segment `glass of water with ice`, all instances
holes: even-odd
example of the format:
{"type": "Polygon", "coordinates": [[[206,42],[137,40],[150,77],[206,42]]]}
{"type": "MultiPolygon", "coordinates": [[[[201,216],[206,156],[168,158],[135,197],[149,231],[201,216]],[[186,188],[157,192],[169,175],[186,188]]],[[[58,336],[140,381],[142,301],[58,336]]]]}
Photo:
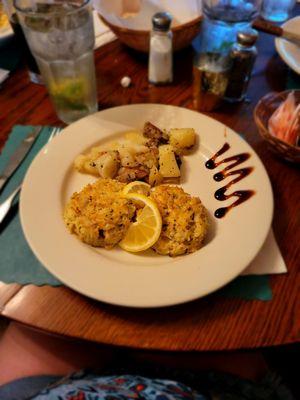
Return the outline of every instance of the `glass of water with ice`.
{"type": "Polygon", "coordinates": [[[68,124],[89,114],[97,111],[97,101],[95,71],[93,50],[95,37],[94,31],[91,0],[14,0],[19,20],[30,48],[37,62],[47,87],[58,116],[62,121],[68,124]]]}

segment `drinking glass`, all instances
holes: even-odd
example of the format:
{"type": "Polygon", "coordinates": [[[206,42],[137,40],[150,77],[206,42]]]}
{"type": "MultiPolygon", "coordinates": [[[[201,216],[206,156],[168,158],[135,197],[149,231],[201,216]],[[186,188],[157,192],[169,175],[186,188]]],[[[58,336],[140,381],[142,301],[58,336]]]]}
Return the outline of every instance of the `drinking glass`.
{"type": "Polygon", "coordinates": [[[282,22],[288,19],[291,11],[293,8],[296,2],[296,0],[264,0],[263,2],[261,15],[265,19],[269,21],[278,22],[282,22]]]}
{"type": "Polygon", "coordinates": [[[202,0],[202,10],[204,15],[204,19],[202,25],[202,32],[201,37],[199,40],[201,47],[209,47],[209,51],[225,53],[230,51],[231,47],[236,41],[237,34],[238,32],[251,27],[251,23],[259,14],[262,0],[202,0]]]}
{"type": "Polygon", "coordinates": [[[16,46],[18,50],[22,55],[22,60],[26,65],[28,69],[29,78],[31,82],[39,84],[43,83],[41,75],[36,62],[29,48],[23,32],[21,27],[19,23],[15,8],[13,4],[13,0],[2,0],[4,9],[8,17],[11,26],[14,32],[14,38],[16,46]]]}
{"type": "Polygon", "coordinates": [[[62,1],[56,0],[15,0],[14,3],[18,16],[21,25],[30,48],[36,60],[59,118],[64,122],[68,124],[89,114],[97,111],[97,101],[95,71],[93,50],[95,37],[93,24],[92,5],[90,0],[66,0],[62,1]]]}
{"type": "Polygon", "coordinates": [[[258,16],[260,9],[262,0],[202,0],[202,6],[204,15],[208,18],[220,20],[233,23],[234,22],[248,22],[252,20],[258,16]]]}

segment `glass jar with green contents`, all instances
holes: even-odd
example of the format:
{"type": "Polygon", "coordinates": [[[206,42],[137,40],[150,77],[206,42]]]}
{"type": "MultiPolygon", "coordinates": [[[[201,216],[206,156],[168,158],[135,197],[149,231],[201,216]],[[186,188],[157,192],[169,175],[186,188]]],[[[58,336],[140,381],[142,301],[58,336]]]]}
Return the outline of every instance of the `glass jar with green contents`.
{"type": "Polygon", "coordinates": [[[193,83],[193,90],[194,108],[199,111],[212,111],[216,109],[220,106],[222,100],[228,84],[228,77],[230,66],[228,58],[218,53],[208,53],[200,55],[198,60],[193,67],[193,74],[194,78],[193,83]]]}
{"type": "Polygon", "coordinates": [[[212,111],[218,108],[220,105],[227,87],[230,67],[229,54],[232,43],[232,30],[225,26],[221,30],[219,24],[213,21],[204,18],[201,34],[193,43],[194,48],[193,81],[193,96],[194,108],[199,111],[212,111]]]}

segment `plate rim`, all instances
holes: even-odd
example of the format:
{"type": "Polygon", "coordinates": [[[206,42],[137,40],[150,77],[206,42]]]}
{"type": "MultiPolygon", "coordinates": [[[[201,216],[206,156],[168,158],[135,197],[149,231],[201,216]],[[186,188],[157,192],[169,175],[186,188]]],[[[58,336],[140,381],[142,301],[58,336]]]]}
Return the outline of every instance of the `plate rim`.
{"type": "MultiPolygon", "coordinates": [[[[281,58],[295,73],[300,74],[300,66],[299,64],[299,68],[296,63],[292,64],[291,62],[290,64],[289,58],[285,56],[285,52],[283,51],[282,47],[284,44],[285,40],[281,38],[277,37],[279,38],[275,38],[275,46],[278,53],[281,58]]],[[[290,21],[299,20],[299,24],[300,22],[300,15],[298,16],[296,16],[284,22],[281,26],[283,28],[289,27],[288,26],[290,21]]]]}

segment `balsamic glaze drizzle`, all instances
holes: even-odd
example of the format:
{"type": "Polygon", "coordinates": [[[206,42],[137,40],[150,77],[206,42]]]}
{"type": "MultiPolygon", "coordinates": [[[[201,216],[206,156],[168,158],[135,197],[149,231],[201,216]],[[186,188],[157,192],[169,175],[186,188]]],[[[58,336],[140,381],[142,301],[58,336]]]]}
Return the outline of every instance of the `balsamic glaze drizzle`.
{"type": "Polygon", "coordinates": [[[254,195],[256,193],[252,190],[238,190],[230,194],[231,195],[226,194],[227,189],[247,176],[253,171],[253,167],[247,167],[231,171],[231,169],[242,163],[250,158],[250,153],[242,153],[217,161],[216,160],[219,156],[225,153],[230,147],[229,143],[225,143],[221,149],[210,159],[205,163],[206,168],[210,169],[214,169],[220,165],[225,163],[229,163],[223,170],[217,173],[213,177],[215,181],[219,182],[223,180],[229,176],[233,176],[237,175],[237,177],[232,180],[224,186],[217,190],[214,195],[217,200],[222,201],[226,200],[232,197],[237,197],[237,200],[229,206],[223,207],[217,209],[214,214],[216,218],[221,218],[225,216],[231,208],[235,207],[240,204],[244,202],[254,195]]]}

